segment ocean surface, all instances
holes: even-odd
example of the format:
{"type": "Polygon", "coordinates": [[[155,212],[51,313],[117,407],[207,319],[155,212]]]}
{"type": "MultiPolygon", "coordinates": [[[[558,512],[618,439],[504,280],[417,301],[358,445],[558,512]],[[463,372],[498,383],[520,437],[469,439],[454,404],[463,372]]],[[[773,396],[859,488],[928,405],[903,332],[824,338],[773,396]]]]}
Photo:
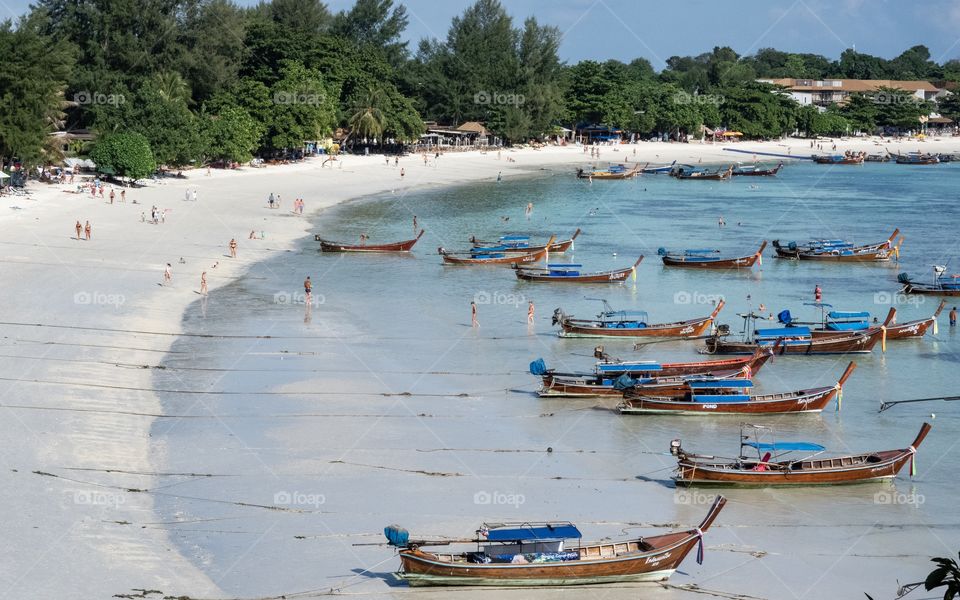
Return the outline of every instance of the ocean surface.
{"type": "Polygon", "coordinates": [[[679,181],[660,175],[625,181],[578,182],[569,171],[545,171],[531,178],[360,199],[318,215],[314,230],[326,238],[353,241],[366,232],[373,243],[413,238],[413,216],[427,231],[410,256],[321,254],[312,237],[252,268],[241,280],[192,305],[184,318],[184,331],[229,337],[181,337],[155,376],[167,417],[156,420],[152,431],[157,471],[189,474],[166,481],[155,500],[177,550],[202,567],[230,597],[246,598],[328,590],[380,597],[638,598],[700,598],[673,585],[758,598],[894,597],[898,583],[924,580],[933,556],[954,556],[958,549],[960,405],[940,402],[901,405],[879,414],[882,401],[956,394],[960,344],[944,313],[936,336],[893,342],[869,355],[775,358],[756,378],[758,392],[785,391],[835,383],[850,359],[859,365],[844,389],[841,411],[833,403],[820,415],[756,417],[749,422],[775,426],[777,439],[819,442],[835,452],[854,452],[907,447],[925,420],[934,427],[919,452],[915,479],[906,468],[894,483],[799,489],[724,489],[730,502],[707,535],[704,565],[689,557],[665,587],[654,583],[542,591],[412,589],[390,577],[400,564],[391,548],[380,545],[383,527],[397,522],[417,536],[469,537],[484,522],[561,519],[576,522],[589,540],[696,526],[717,489],[676,490],[671,482],[670,440],[703,454],[736,455],[740,420],[736,417],[619,416],[609,400],[539,399],[527,365],[537,357],[562,370],[590,370],[597,343],[615,357],[657,360],[698,360],[697,341],[673,341],[632,348],[632,342],[558,338],[550,320],[555,307],[586,318],[600,312],[602,298],[616,309],[645,309],[653,323],[705,316],[721,296],[727,303],[718,320],[740,331],[739,313],[759,307],[809,320],[820,316],[810,305],[816,284],[836,310],[867,311],[881,319],[894,304],[901,322],[931,315],[938,300],[898,295],[897,273],[929,280],[933,264],[947,264],[960,273],[960,165],[916,166],[871,163],[861,167],[788,164],[777,178],[736,178],[728,182],[679,181]],[[506,234],[567,238],[579,227],[583,232],[563,261],[582,263],[585,272],[622,267],[645,255],[635,278],[622,285],[560,286],[519,282],[508,267],[444,267],[436,248],[465,249],[471,236],[490,240],[506,234]],[[897,226],[905,237],[899,264],[834,265],[778,260],[768,247],[761,267],[745,272],[696,272],[663,268],[656,249],[718,248],[726,255],[750,255],[762,241],[843,238],[864,243],[885,240],[897,226]],[[305,306],[301,281],[310,275],[315,305],[305,306]],[[470,328],[470,301],[478,303],[480,328],[470,328]],[[535,325],[525,324],[528,301],[536,305],[535,325]]]}

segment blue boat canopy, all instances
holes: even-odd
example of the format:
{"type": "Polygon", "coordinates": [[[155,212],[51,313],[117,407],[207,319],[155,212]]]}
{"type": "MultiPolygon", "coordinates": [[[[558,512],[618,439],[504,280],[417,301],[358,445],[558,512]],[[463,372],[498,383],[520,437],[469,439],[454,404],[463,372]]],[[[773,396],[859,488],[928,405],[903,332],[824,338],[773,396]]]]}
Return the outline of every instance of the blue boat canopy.
{"type": "Polygon", "coordinates": [[[858,312],[836,311],[830,311],[827,316],[832,319],[840,319],[863,318],[869,318],[871,313],[867,312],[858,312]]]}
{"type": "Polygon", "coordinates": [[[528,525],[517,527],[492,528],[487,531],[486,539],[490,541],[508,542],[515,541],[546,540],[563,540],[583,537],[581,533],[575,525],[567,523],[568,524],[544,524],[528,525]]]}
{"type": "Polygon", "coordinates": [[[648,371],[658,371],[662,370],[662,365],[655,363],[603,363],[597,365],[597,372],[619,372],[623,371],[627,372],[648,371]]]}
{"type": "Polygon", "coordinates": [[[757,329],[756,336],[760,338],[799,337],[797,336],[809,337],[811,334],[809,327],[788,327],[790,328],[768,329],[757,329]]]}
{"type": "Polygon", "coordinates": [[[623,310],[619,311],[605,312],[601,314],[601,320],[637,320],[646,321],[648,315],[646,311],[640,311],[623,310]]]}
{"type": "Polygon", "coordinates": [[[693,389],[726,389],[749,388],[753,387],[752,381],[744,379],[732,379],[728,380],[708,381],[690,381],[689,386],[693,389]]]}
{"type": "Polygon", "coordinates": [[[827,449],[823,446],[807,442],[782,442],[772,443],[746,442],[742,445],[765,451],[802,451],[819,452],[827,449]]]}

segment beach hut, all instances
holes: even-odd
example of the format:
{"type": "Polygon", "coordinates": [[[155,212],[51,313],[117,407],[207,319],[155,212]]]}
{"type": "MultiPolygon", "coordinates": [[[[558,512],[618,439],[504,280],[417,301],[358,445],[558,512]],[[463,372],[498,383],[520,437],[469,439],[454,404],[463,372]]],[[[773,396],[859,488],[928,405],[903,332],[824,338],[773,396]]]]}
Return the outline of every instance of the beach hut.
{"type": "Polygon", "coordinates": [[[463,141],[475,146],[484,146],[489,145],[489,132],[482,123],[474,121],[466,122],[456,128],[456,131],[461,133],[463,141]]]}

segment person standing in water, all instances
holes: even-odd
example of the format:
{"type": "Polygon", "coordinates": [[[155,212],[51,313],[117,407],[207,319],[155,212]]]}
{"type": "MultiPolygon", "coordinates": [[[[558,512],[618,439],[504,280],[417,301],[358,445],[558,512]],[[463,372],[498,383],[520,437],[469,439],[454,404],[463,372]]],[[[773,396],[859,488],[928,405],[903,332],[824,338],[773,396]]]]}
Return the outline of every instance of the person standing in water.
{"type": "Polygon", "coordinates": [[[478,316],[477,311],[477,306],[475,301],[471,301],[471,327],[475,328],[479,328],[478,316]]]}
{"type": "Polygon", "coordinates": [[[822,290],[818,283],[816,284],[814,292],[816,302],[821,302],[822,298],[822,290]]]}
{"type": "Polygon", "coordinates": [[[229,244],[229,249],[231,258],[237,258],[237,243],[235,238],[232,238],[229,244]]]}
{"type": "Polygon", "coordinates": [[[953,307],[949,313],[949,323],[951,327],[956,326],[957,322],[957,307],[953,307]]]}
{"type": "Polygon", "coordinates": [[[528,202],[525,209],[525,215],[528,220],[530,219],[533,211],[533,204],[532,202],[528,202]]]}
{"type": "Polygon", "coordinates": [[[200,290],[200,294],[204,296],[208,295],[208,286],[206,276],[206,270],[201,275],[200,290]]]}
{"type": "Polygon", "coordinates": [[[533,301],[529,301],[528,305],[527,320],[527,325],[533,325],[534,323],[535,311],[535,307],[533,301]]]}
{"type": "Polygon", "coordinates": [[[311,277],[307,276],[303,283],[304,287],[305,299],[306,304],[311,304],[312,300],[312,284],[311,277]]]}
{"type": "Polygon", "coordinates": [[[172,267],[170,263],[166,263],[166,266],[164,270],[163,277],[163,285],[166,285],[172,283],[172,267]]]}

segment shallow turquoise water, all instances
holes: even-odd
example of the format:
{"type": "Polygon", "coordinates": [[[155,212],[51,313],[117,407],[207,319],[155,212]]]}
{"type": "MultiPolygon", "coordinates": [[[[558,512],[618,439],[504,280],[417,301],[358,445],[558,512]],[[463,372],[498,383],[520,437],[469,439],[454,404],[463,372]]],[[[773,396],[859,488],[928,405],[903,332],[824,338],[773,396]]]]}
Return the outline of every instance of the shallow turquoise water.
{"type": "MultiPolygon", "coordinates": [[[[590,537],[621,536],[626,523],[695,525],[714,491],[683,493],[670,486],[669,441],[681,437],[687,448],[728,455],[737,451],[737,418],[619,417],[605,401],[538,400],[526,365],[538,356],[560,369],[589,369],[595,340],[559,339],[549,324],[554,307],[585,317],[599,312],[601,297],[617,308],[647,310],[653,323],[706,315],[717,296],[727,300],[719,321],[740,329],[736,314],[764,303],[767,313],[789,308],[799,318],[816,317],[809,306],[816,283],[838,310],[868,310],[881,319],[894,301],[902,321],[929,316],[937,302],[896,297],[898,271],[927,279],[932,264],[956,264],[960,165],[921,167],[876,164],[859,167],[788,165],[777,178],[739,178],[729,182],[678,181],[662,176],[588,184],[563,171],[523,180],[366,199],[335,208],[318,218],[317,233],[350,241],[367,232],[373,243],[413,237],[412,215],[428,230],[410,257],[320,255],[313,240],[253,268],[245,278],[188,311],[186,331],[272,336],[268,339],[180,340],[165,365],[214,371],[174,371],[156,376],[167,387],[237,392],[227,396],[170,395],[164,398],[168,413],[192,417],[158,422],[154,429],[163,469],[231,475],[187,481],[157,503],[171,519],[218,519],[174,528],[176,543],[229,592],[243,597],[349,585],[349,591],[391,594],[383,576],[398,566],[387,548],[350,546],[378,540],[383,526],[396,521],[421,534],[467,535],[483,520],[568,519],[579,522],[590,537]],[[563,287],[518,282],[508,268],[461,268],[442,265],[435,248],[464,249],[471,234],[487,240],[507,233],[567,237],[579,226],[583,231],[568,259],[597,271],[625,266],[645,254],[635,282],[615,286],[563,287]],[[728,255],[751,254],[761,241],[834,237],[869,243],[885,239],[898,226],[906,239],[900,264],[828,265],[776,260],[768,247],[762,266],[749,272],[696,272],[664,269],[656,249],[718,248],[728,255]],[[311,275],[319,304],[309,312],[296,302],[304,276],[311,275]],[[469,328],[471,299],[479,301],[479,331],[469,328]],[[534,329],[525,325],[528,300],[537,305],[534,329]],[[277,511],[220,501],[272,506],[279,500],[286,510],[277,511]],[[523,215],[528,201],[535,205],[530,220],[523,215]]],[[[858,369],[845,387],[842,412],[831,406],[822,415],[754,419],[777,427],[780,439],[808,439],[842,452],[905,447],[934,412],[934,428],[921,450],[913,483],[904,472],[895,484],[797,490],[730,490],[731,502],[708,537],[707,563],[698,567],[691,556],[670,582],[773,598],[832,593],[891,595],[896,581],[922,581],[931,555],[953,554],[960,519],[955,511],[958,404],[914,404],[877,414],[880,401],[953,394],[959,344],[944,315],[937,336],[888,344],[887,354],[857,355],[858,369]]],[[[757,377],[759,391],[790,390],[835,382],[849,357],[777,358],[757,377]]],[[[634,354],[630,342],[603,342],[613,356],[696,361],[696,342],[655,343],[634,354]]],[[[682,593],[641,585],[649,597],[682,597],[682,593]]],[[[636,597],[636,588],[607,590],[611,597],[636,597]]]]}

